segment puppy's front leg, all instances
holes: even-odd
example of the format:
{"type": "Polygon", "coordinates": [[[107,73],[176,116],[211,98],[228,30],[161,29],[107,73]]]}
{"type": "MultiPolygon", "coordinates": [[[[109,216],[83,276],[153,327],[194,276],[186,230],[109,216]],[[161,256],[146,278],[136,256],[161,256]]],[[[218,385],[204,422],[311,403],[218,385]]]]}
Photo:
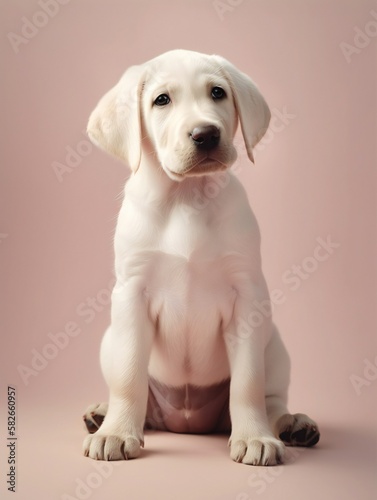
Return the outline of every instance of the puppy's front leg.
{"type": "Polygon", "coordinates": [[[252,465],[273,465],[281,463],[284,452],[284,444],[279,440],[275,438],[268,424],[265,400],[265,363],[264,356],[265,348],[271,335],[272,324],[270,318],[263,316],[253,305],[253,298],[237,299],[234,310],[234,316],[225,333],[225,337],[231,372],[230,395],[230,409],[232,428],[229,444],[231,449],[231,457],[234,461],[252,465]]]}
{"type": "Polygon", "coordinates": [[[116,286],[112,295],[112,320],[110,328],[106,331],[101,347],[101,364],[103,373],[109,388],[109,408],[103,423],[98,431],[93,434],[87,436],[84,442],[84,454],[94,459],[105,460],[118,460],[136,458],[140,453],[140,446],[143,446],[143,430],[148,398],[148,378],[147,371],[153,335],[153,327],[148,315],[146,302],[142,292],[129,291],[125,292],[122,287],[116,286]]]}

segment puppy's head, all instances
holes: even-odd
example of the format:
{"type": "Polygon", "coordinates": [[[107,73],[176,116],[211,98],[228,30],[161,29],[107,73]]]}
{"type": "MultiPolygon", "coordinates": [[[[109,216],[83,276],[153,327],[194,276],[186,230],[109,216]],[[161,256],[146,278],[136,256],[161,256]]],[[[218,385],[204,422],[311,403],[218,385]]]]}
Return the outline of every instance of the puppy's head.
{"type": "Polygon", "coordinates": [[[232,143],[239,121],[249,157],[253,162],[252,150],[267,130],[270,114],[268,106],[252,80],[220,56],[211,56],[183,50],[175,50],[164,54],[142,65],[131,67],[123,76],[116,86],[102,98],[89,119],[88,133],[93,142],[108,152],[124,160],[136,173],[141,161],[144,136],[151,143],[160,165],[171,179],[180,181],[189,176],[198,176],[225,169],[232,165],[238,155],[232,143]]]}

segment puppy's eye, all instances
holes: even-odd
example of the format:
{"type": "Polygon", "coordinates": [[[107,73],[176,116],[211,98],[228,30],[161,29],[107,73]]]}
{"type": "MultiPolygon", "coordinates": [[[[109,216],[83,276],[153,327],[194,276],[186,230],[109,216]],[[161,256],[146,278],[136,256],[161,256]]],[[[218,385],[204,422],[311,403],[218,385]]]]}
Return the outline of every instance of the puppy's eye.
{"type": "Polygon", "coordinates": [[[226,94],[224,90],[220,87],[215,86],[212,90],[211,95],[214,100],[222,99],[226,97],[226,94]]]}
{"type": "Polygon", "coordinates": [[[166,94],[161,94],[154,100],[154,104],[158,106],[164,106],[170,103],[170,97],[166,94]]]}

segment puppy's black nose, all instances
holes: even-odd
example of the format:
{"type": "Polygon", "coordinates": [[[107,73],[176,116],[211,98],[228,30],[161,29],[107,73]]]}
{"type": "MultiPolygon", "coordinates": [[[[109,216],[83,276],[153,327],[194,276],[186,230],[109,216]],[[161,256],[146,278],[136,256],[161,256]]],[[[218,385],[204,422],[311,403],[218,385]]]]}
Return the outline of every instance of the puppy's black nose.
{"type": "Polygon", "coordinates": [[[216,147],[220,140],[220,130],[216,126],[212,125],[205,125],[203,126],[199,126],[194,128],[191,134],[190,134],[192,139],[196,146],[200,149],[206,150],[210,150],[216,147]]]}

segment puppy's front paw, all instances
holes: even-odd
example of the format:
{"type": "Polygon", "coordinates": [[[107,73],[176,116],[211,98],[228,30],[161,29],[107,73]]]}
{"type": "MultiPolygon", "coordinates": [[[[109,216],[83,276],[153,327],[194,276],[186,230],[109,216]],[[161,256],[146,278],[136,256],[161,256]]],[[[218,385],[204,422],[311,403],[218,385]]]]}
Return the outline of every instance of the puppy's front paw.
{"type": "Polygon", "coordinates": [[[136,458],[140,455],[140,449],[143,444],[137,437],[129,435],[124,438],[116,435],[112,435],[104,434],[99,431],[94,434],[87,435],[83,444],[83,451],[84,455],[96,460],[105,460],[109,461],[120,460],[126,460],[136,458]]]}
{"type": "Polygon", "coordinates": [[[259,466],[276,465],[282,463],[285,450],[284,444],[279,440],[272,437],[261,437],[239,438],[235,436],[230,438],[230,446],[231,450],[230,455],[232,460],[246,464],[259,466]]]}

